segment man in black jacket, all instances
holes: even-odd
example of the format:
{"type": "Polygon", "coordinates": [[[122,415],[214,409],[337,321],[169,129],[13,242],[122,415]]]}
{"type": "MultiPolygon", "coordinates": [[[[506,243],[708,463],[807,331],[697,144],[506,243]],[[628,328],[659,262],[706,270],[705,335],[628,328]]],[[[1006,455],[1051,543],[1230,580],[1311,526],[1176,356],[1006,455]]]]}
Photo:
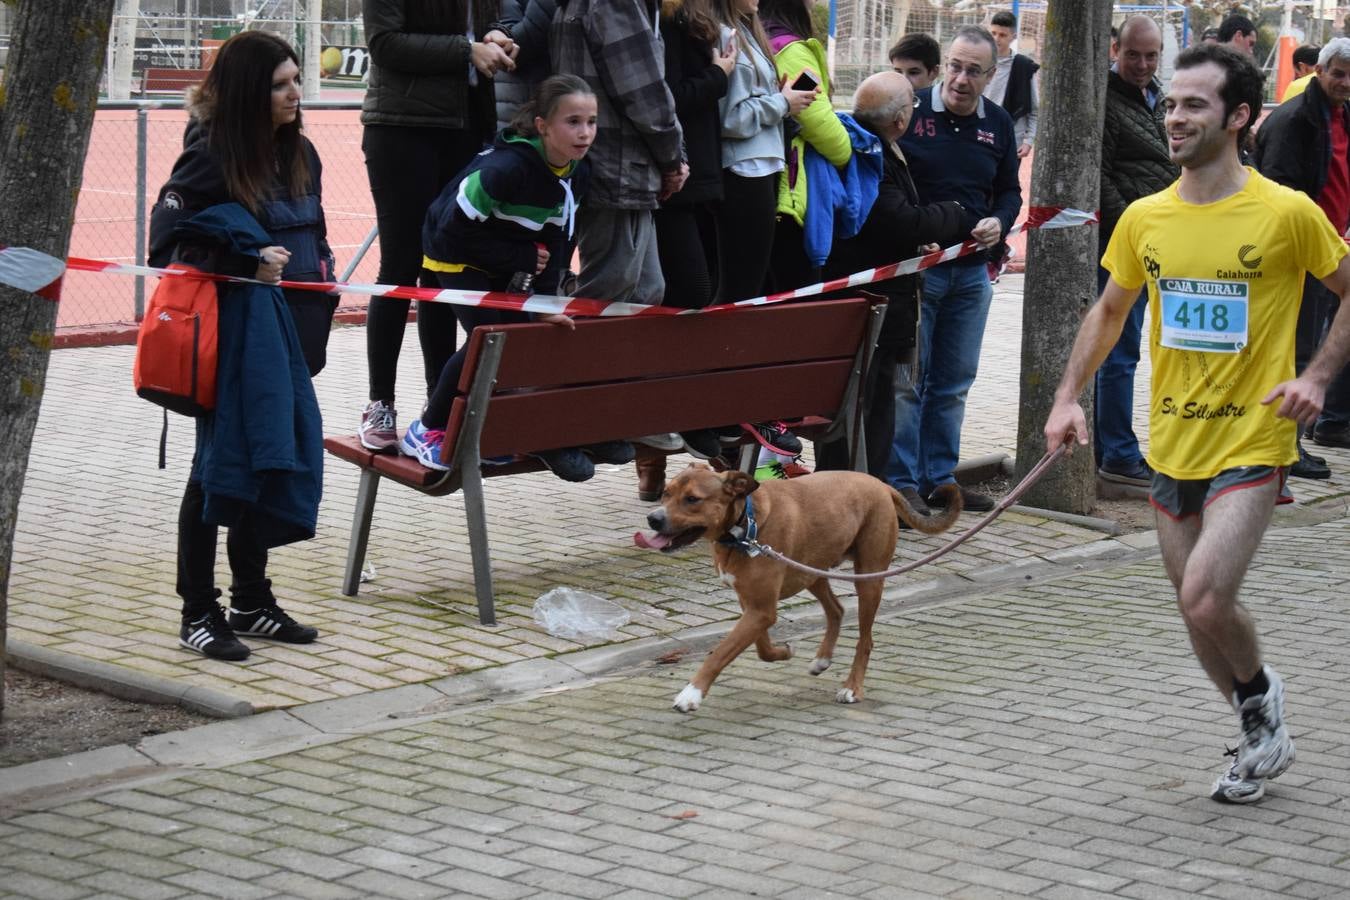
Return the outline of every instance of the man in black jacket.
{"type": "MultiPolygon", "coordinates": [[[[1116,59],[1109,71],[1102,144],[1099,251],[1104,251],[1120,216],[1132,201],[1167,188],[1179,175],[1179,168],[1170,160],[1163,121],[1162,87],[1155,75],[1162,50],[1162,32],[1153,19],[1140,14],[1123,22],[1112,48],[1116,59]]],[[[1153,475],[1142,454],[1133,427],[1133,397],[1147,294],[1141,291],[1124,324],[1120,338],[1099,369],[1095,380],[1094,429],[1099,478],[1112,482],[1148,488],[1153,475]]],[[[1099,268],[1099,289],[1104,289],[1108,273],[1099,268]]]]}
{"type": "MultiPolygon", "coordinates": [[[[913,110],[913,94],[908,77],[893,71],[877,73],[864,80],[855,93],[853,116],[863,126],[880,138],[883,144],[883,171],[877,198],[857,236],[835,242],[825,268],[830,279],[911,257],[928,245],[948,245],[967,238],[977,219],[952,200],[921,205],[903,153],[896,142],[908,127],[913,110]]],[[[872,285],[872,289],[890,301],[864,388],[863,424],[868,472],[882,478],[891,454],[895,419],[895,385],[898,378],[910,384],[906,364],[914,360],[919,303],[920,275],[904,275],[872,285]]],[[[845,469],[850,467],[843,441],[823,446],[818,453],[817,469],[845,469]]],[[[902,490],[912,507],[922,512],[928,508],[919,492],[911,487],[902,490]]]]}
{"type": "MultiPolygon", "coordinates": [[[[1257,135],[1256,165],[1263,175],[1308,195],[1320,206],[1338,233],[1345,233],[1350,222],[1350,38],[1336,38],[1320,51],[1315,76],[1304,92],[1276,108],[1261,125],[1257,135]]],[[[1339,300],[1314,279],[1306,280],[1296,334],[1296,367],[1299,372],[1307,365],[1338,308],[1339,300]]],[[[1324,446],[1350,447],[1350,375],[1343,371],[1330,385],[1321,418],[1311,433],[1315,442],[1324,446]]],[[[1318,457],[1311,457],[1300,447],[1300,460],[1290,471],[1295,476],[1327,478],[1331,472],[1318,457]]]]}

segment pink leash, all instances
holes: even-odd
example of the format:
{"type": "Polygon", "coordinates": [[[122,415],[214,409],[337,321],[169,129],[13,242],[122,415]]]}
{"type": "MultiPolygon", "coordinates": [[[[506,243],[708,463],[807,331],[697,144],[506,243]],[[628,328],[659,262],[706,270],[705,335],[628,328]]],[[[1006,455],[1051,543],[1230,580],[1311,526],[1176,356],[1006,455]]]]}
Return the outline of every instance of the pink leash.
{"type": "Polygon", "coordinates": [[[998,504],[976,524],[941,548],[918,560],[882,572],[851,574],[811,567],[782,555],[768,545],[751,540],[745,543],[761,554],[805,573],[834,580],[860,582],[887,578],[909,572],[935,561],[953,550],[983,529],[1010,507],[1043,476],[1046,471],[1066,453],[1065,445],[1061,445],[1052,452],[1048,452],[998,504]]]}

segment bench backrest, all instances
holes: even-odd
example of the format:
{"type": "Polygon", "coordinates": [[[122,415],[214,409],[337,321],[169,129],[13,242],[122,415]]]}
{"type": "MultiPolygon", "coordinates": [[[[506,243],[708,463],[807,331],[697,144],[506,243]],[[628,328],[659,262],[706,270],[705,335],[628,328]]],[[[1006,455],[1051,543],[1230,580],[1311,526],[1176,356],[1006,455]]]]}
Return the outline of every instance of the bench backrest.
{"type": "Polygon", "coordinates": [[[157,91],[161,92],[182,91],[203,81],[207,74],[207,69],[150,68],[144,70],[141,83],[143,92],[157,91]]]}
{"type": "Polygon", "coordinates": [[[451,461],[469,409],[468,397],[490,334],[503,333],[506,337],[480,438],[480,452],[484,457],[571,446],[674,430],[683,431],[745,422],[837,414],[867,330],[873,300],[859,298],[766,306],[700,315],[577,320],[574,332],[546,323],[480,327],[470,338],[460,392],[452,407],[443,458],[451,461]]]}

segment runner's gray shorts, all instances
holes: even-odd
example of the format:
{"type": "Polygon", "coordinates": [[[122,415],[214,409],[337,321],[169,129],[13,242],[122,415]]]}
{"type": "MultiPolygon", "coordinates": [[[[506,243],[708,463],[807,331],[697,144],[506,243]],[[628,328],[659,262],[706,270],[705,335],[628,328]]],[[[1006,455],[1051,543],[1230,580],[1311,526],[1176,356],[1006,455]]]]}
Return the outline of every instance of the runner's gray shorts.
{"type": "Polygon", "coordinates": [[[1200,514],[1216,498],[1231,491],[1256,487],[1275,481],[1282,487],[1287,475],[1287,467],[1247,466],[1225,469],[1211,479],[1179,480],[1155,471],[1150,490],[1150,502],[1154,508],[1177,520],[1200,514]]]}

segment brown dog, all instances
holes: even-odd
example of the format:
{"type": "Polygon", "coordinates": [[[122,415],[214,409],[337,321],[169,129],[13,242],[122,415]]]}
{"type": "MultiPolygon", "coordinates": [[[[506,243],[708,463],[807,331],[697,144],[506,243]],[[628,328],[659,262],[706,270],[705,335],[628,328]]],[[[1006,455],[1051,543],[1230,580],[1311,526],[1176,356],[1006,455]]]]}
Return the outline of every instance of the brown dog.
{"type": "MultiPolygon", "coordinates": [[[[939,489],[948,502],[943,516],[918,515],[895,489],[868,474],[844,471],[819,472],[797,479],[758,482],[742,471],[719,473],[696,462],[667,483],[660,505],[647,516],[655,535],[634,535],[637,545],[669,552],[705,538],[713,542],[713,562],[722,580],[736,590],[743,612],[741,619],[709,655],[691,681],[674,700],[674,708],[686,713],[697,709],[719,673],[753,642],[762,660],[777,661],[791,658],[791,646],[773,644],[767,631],[776,622],[778,602],[806,588],[820,601],[826,615],[826,632],[809,671],[816,676],[830,667],[843,611],[827,579],[807,574],[764,556],[751,556],[733,544],[747,526],[746,507],[752,506],[758,541],[791,559],[819,569],[829,569],[852,558],[856,574],[885,571],[894,559],[900,520],[922,533],[938,533],[950,527],[961,513],[960,491],[952,484],[939,489]]],[[[881,601],[882,579],[858,582],[859,637],[852,667],[836,702],[853,703],[863,699],[863,682],[872,647],[871,628],[881,601]]]]}

